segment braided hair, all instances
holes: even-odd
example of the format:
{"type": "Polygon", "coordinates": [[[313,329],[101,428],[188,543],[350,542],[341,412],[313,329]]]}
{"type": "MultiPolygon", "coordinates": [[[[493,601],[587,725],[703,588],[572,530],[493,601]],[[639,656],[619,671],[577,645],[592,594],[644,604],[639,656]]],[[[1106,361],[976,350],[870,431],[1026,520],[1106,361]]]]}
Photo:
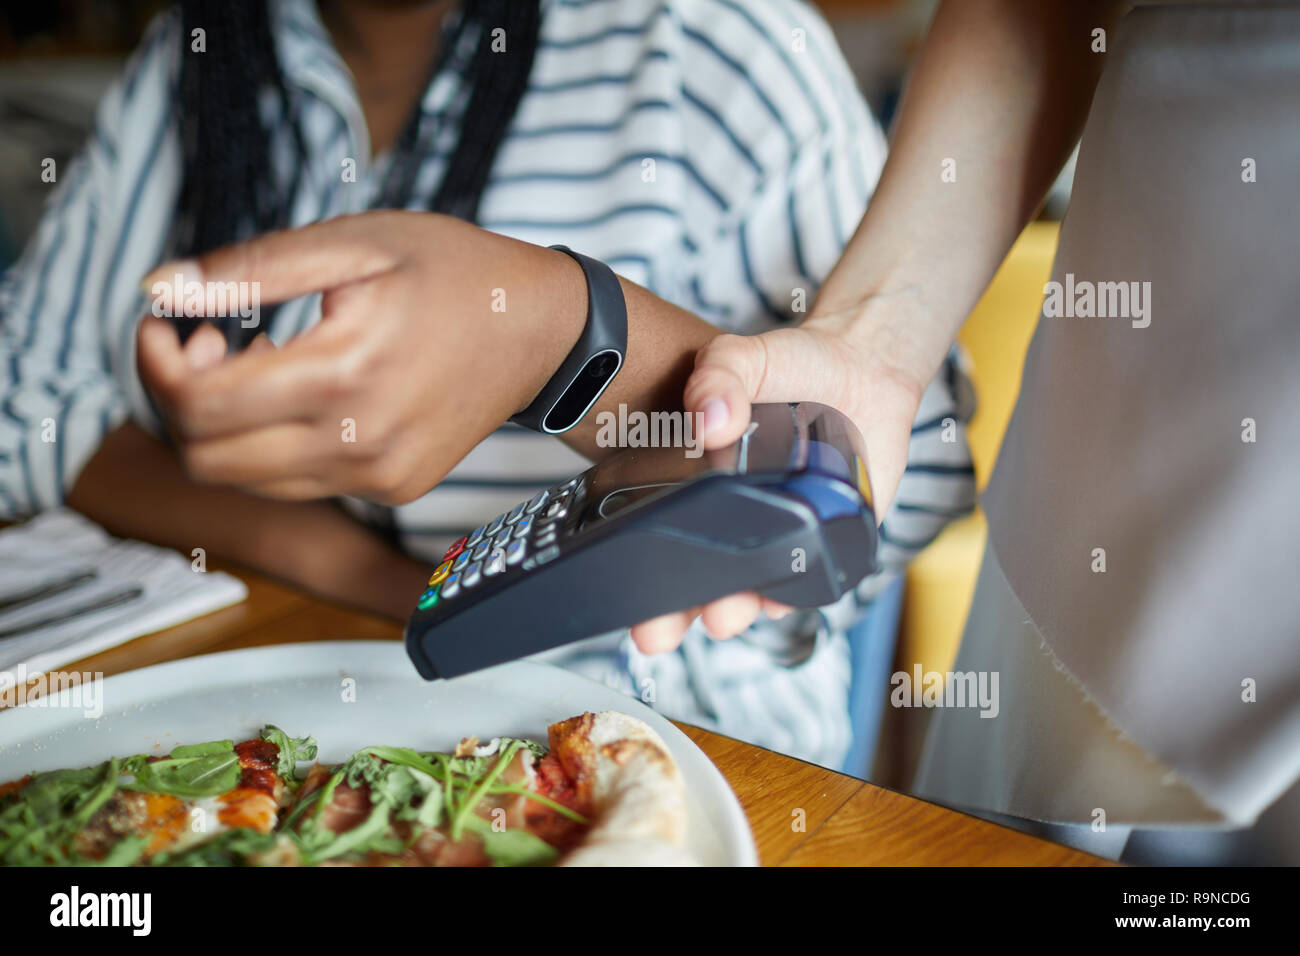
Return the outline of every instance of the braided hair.
{"type": "MultiPolygon", "coordinates": [[[[288,226],[291,195],[276,185],[271,162],[271,138],[261,119],[261,100],[269,90],[292,129],[300,156],[304,153],[290,95],[276,56],[268,3],[261,0],[181,0],[182,60],[177,98],[183,157],[183,175],[171,245],[176,257],[194,256],[254,234],[288,226]],[[191,52],[192,31],[201,28],[205,34],[205,52],[191,52]]],[[[525,90],[536,49],[540,17],[538,0],[464,0],[462,26],[478,29],[479,39],[464,79],[470,91],[456,147],[429,209],[475,222],[492,163],[525,90]],[[504,53],[491,50],[491,33],[501,26],[510,40],[504,53]]],[[[418,106],[400,143],[409,148],[417,144],[418,106]]],[[[399,196],[390,205],[404,204],[410,198],[399,196]]],[[[248,338],[257,330],[241,330],[248,338]]]]}

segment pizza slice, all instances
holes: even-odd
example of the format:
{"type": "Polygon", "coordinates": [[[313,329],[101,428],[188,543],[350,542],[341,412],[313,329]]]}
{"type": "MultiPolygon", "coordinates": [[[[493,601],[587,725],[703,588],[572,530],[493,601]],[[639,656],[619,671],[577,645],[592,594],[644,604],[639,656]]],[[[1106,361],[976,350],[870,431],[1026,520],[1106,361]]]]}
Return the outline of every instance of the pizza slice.
{"type": "Polygon", "coordinates": [[[286,822],[304,865],[391,865],[406,866],[679,864],[691,862],[680,847],[685,837],[685,797],[680,775],[664,742],[645,723],[617,712],[581,715],[553,725],[548,732],[549,751],[532,741],[501,737],[481,745],[476,737],[465,738],[450,755],[390,747],[366,747],[338,766],[313,765],[286,822]]]}
{"type": "Polygon", "coordinates": [[[547,746],[518,738],[464,738],[452,753],[421,752],[405,747],[378,746],[361,749],[340,765],[315,764],[299,783],[296,764],[317,757],[313,738],[292,738],[271,725],[257,738],[236,744],[228,740],[178,747],[165,757],[140,755],[87,768],[34,774],[0,788],[0,865],[386,865],[409,866],[515,865],[674,865],[692,862],[683,850],[687,815],[683,781],[666,745],[647,724],[618,712],[587,713],[550,726],[547,746]]]}
{"type": "Polygon", "coordinates": [[[281,810],[291,799],[296,761],[315,757],[315,744],[310,738],[292,739],[275,727],[266,727],[258,738],[237,743],[227,740],[178,747],[166,756],[137,755],[123,760],[113,758],[93,767],[33,774],[0,788],[0,861],[7,865],[132,864],[243,862],[259,855],[271,861],[277,846],[276,828],[281,810]]]}

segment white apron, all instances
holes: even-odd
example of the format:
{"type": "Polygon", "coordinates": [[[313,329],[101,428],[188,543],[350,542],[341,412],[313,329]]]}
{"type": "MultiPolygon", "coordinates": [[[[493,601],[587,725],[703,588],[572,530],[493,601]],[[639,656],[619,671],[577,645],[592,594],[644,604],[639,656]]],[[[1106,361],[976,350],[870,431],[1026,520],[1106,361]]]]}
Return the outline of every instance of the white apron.
{"type": "MultiPolygon", "coordinates": [[[[1079,845],[1116,853],[1127,828],[1185,825],[1251,826],[1270,805],[1300,809],[1294,787],[1300,765],[1300,9],[1229,6],[1140,8],[1125,18],[1113,41],[1082,140],[1071,204],[1063,224],[1053,277],[1061,295],[1049,294],[1028,355],[1020,397],[984,502],[990,521],[989,545],[955,670],[998,670],[1001,709],[993,720],[974,709],[936,710],[917,779],[918,794],[967,809],[1084,826],[1079,845]]],[[[1292,816],[1280,852],[1300,860],[1300,822],[1292,816]]]]}

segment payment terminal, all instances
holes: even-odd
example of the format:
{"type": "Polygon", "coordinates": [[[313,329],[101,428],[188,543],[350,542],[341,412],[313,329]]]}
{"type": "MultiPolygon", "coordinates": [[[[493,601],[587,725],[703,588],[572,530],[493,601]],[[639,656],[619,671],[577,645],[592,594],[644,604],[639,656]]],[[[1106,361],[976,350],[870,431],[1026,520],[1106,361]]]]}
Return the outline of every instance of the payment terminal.
{"type": "Polygon", "coordinates": [[[754,405],[749,431],[732,446],[714,451],[673,447],[627,448],[564,483],[537,493],[452,545],[421,595],[405,630],[406,649],[420,674],[427,679],[452,677],[631,625],[740,591],[754,591],[794,607],[811,608],[832,603],[875,569],[877,533],[861,438],[852,424],[834,408],[806,403],[754,405]]]}

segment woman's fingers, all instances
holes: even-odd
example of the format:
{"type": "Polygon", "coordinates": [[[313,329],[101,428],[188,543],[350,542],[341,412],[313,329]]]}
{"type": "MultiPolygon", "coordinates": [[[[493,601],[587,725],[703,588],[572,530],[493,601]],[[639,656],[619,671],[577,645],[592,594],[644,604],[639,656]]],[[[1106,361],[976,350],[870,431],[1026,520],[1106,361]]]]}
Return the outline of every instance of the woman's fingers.
{"type": "MultiPolygon", "coordinates": [[[[294,339],[283,349],[271,348],[263,335],[241,354],[225,359],[225,342],[214,328],[200,327],[182,350],[171,325],[154,315],[143,321],[136,338],[140,375],[184,440],[204,439],[276,423],[312,417],[346,374],[362,379],[365,354],[358,349],[346,349],[346,328],[335,333],[328,322],[294,339]]],[[[197,296],[204,315],[260,323],[259,306],[316,292],[334,293],[339,302],[354,301],[367,281],[392,271],[399,263],[383,242],[385,223],[382,216],[340,218],[294,230],[271,233],[188,260],[160,265],[144,281],[165,314],[195,313],[197,296]]]]}
{"type": "Polygon", "coordinates": [[[200,371],[220,363],[226,354],[227,344],[224,335],[212,325],[204,323],[192,334],[183,347],[183,351],[189,367],[195,371],[200,371]]]}
{"type": "Polygon", "coordinates": [[[231,305],[249,307],[283,301],[369,279],[396,268],[397,260],[381,240],[384,228],[378,217],[342,217],[299,228],[273,232],[190,259],[165,263],[151,271],[143,283],[169,313],[177,314],[196,288],[202,288],[206,315],[238,315],[231,305]],[[186,301],[174,301],[178,290],[186,301]]]}
{"type": "MultiPolygon", "coordinates": [[[[357,372],[358,349],[340,359],[341,335],[320,325],[277,350],[261,335],[256,346],[226,359],[224,341],[215,329],[200,327],[182,350],[169,323],[155,316],[144,319],[136,337],[140,376],[183,440],[204,439],[276,423],[314,417],[347,370],[357,372]]],[[[398,262],[382,243],[383,217],[345,217],[298,229],[272,233],[189,260],[160,265],[144,281],[165,314],[194,314],[196,296],[205,316],[260,322],[259,306],[316,292],[355,290],[368,280],[393,271],[398,262]]]]}
{"type": "MultiPolygon", "coordinates": [[[[305,422],[288,422],[184,444],[182,451],[188,473],[197,480],[212,483],[245,485],[270,497],[301,499],[319,497],[330,493],[322,476],[309,473],[313,463],[321,463],[328,457],[319,451],[320,436],[305,422]]],[[[174,400],[188,388],[195,375],[220,366],[226,358],[226,339],[215,327],[206,323],[194,331],[183,346],[171,322],[147,315],[138,330],[138,367],[144,386],[161,399],[170,419],[175,411],[174,400]]],[[[241,357],[276,355],[276,348],[264,333],[251,342],[241,357]]],[[[267,408],[268,414],[281,415],[281,411],[267,408]]]]}
{"type": "Polygon", "coordinates": [[[245,350],[246,354],[254,354],[268,350],[272,350],[276,347],[269,337],[266,333],[261,333],[251,342],[245,350]]]}
{"type": "MultiPolygon", "coordinates": [[[[226,357],[227,345],[224,335],[211,324],[203,324],[191,334],[188,340],[182,345],[174,325],[166,319],[147,315],[142,320],[137,332],[137,367],[142,380],[150,391],[165,395],[185,381],[190,375],[216,366],[226,357]]],[[[256,338],[246,351],[253,353],[275,348],[263,333],[256,338]]]]}
{"type": "Polygon", "coordinates": [[[176,331],[171,322],[147,314],[142,320],[137,330],[137,371],[146,390],[156,395],[167,394],[189,375],[189,363],[176,331]]]}
{"type": "Polygon", "coordinates": [[[294,422],[281,424],[202,441],[188,443],[181,449],[186,470],[196,480],[212,484],[257,485],[300,479],[322,480],[334,448],[321,448],[322,436],[312,425],[294,422]]]}
{"type": "MultiPolygon", "coordinates": [[[[340,370],[359,361],[356,356],[341,362],[335,357],[344,344],[324,341],[328,336],[305,333],[279,349],[267,343],[195,368],[189,345],[182,352],[174,343],[174,331],[158,329],[169,324],[153,317],[143,322],[138,337],[138,364],[142,380],[166,411],[180,438],[189,441],[202,441],[277,424],[318,419],[342,387],[340,370]]],[[[210,346],[196,343],[202,358],[210,346]]]]}

